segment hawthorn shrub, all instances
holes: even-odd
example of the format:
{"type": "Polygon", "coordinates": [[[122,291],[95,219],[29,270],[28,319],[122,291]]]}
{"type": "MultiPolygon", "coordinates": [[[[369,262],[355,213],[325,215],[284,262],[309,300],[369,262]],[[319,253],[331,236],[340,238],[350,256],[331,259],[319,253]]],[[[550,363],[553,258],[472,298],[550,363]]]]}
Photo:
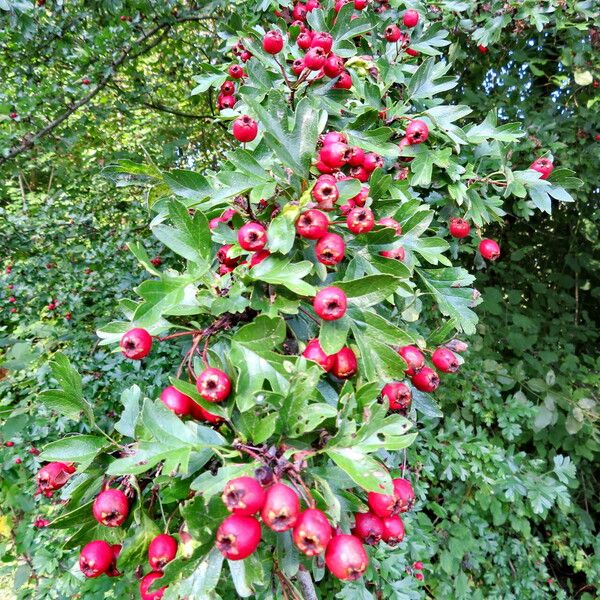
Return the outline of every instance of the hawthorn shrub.
{"type": "MultiPolygon", "coordinates": [[[[431,556],[434,519],[447,520],[451,505],[434,501],[436,474],[451,479],[452,454],[431,452],[423,465],[410,444],[447,446],[449,439],[474,437],[465,414],[437,423],[443,412],[429,392],[461,396],[469,386],[473,395],[464,411],[496,411],[497,394],[477,393],[525,381],[477,359],[470,366],[464,337],[476,332],[474,276],[456,263],[458,253],[474,256],[477,267],[498,256],[497,244],[481,230],[503,217],[502,200],[508,197],[524,214],[551,201],[572,199],[563,187],[580,185],[566,169],[551,169],[553,161],[513,166],[508,156],[521,134],[515,125],[498,124],[492,113],[482,122],[468,122],[469,108],[444,104],[440,96],[457,84],[445,65],[415,52],[434,55],[447,44],[447,32],[437,27],[404,12],[324,3],[322,9],[265,17],[227,45],[245,76],[235,78],[235,95],[220,93],[221,116],[244,147],[229,151],[219,171],[200,174],[121,163],[109,171],[114,177],[142,175],[154,184],[148,195],[154,236],[173,253],[161,270],[138,242],[129,247],[150,276],[136,290],[141,300],[122,300],[124,318],[99,329],[102,344],[138,361],[157,351],[172,358],[171,377],[160,394],[148,386],[146,361],[130,365],[138,384],[124,390],[119,421],[97,423],[78,374],[60,354],[50,364],[58,386],[39,397],[44,406],[84,425],[80,433],[47,445],[39,460],[64,463],[57,475],[39,478],[40,492],[59,491],[67,506],[51,527],[71,532],[65,547],[92,580],[77,586],[85,597],[130,593],[140,566],[142,598],[202,595],[276,597],[419,597],[425,584],[438,596],[469,594],[463,556],[474,546],[472,529],[453,525],[448,551],[441,550],[439,577],[423,584],[423,561],[431,556]],[[294,70],[300,60],[317,67],[331,42],[330,77],[294,70]],[[300,36],[308,34],[326,46],[323,52],[300,51],[300,36]],[[413,488],[420,508],[427,499],[436,518],[421,512],[401,520],[414,503],[413,488]],[[280,515],[268,511],[285,492],[291,507],[280,515]],[[370,515],[372,529],[358,524],[356,514],[370,515]]],[[[470,486],[453,503],[473,510],[472,495],[500,527],[508,512],[502,500],[486,503],[492,475],[508,499],[525,495],[516,512],[522,520],[513,530],[526,534],[529,521],[569,502],[565,485],[575,477],[568,458],[556,454],[551,472],[483,434],[473,442],[470,486]],[[495,461],[476,460],[487,444],[495,461]]],[[[220,65],[207,65],[195,91],[231,89],[229,74],[240,75],[225,57],[220,65]]],[[[505,440],[517,434],[514,423],[534,410],[524,404],[500,426],[505,440]]],[[[527,563],[520,592],[534,594],[538,586],[527,563]]],[[[544,560],[545,550],[533,542],[521,560],[544,560]]],[[[495,533],[498,545],[516,543],[495,533]]],[[[555,385],[546,372],[545,386],[555,385]]]]}

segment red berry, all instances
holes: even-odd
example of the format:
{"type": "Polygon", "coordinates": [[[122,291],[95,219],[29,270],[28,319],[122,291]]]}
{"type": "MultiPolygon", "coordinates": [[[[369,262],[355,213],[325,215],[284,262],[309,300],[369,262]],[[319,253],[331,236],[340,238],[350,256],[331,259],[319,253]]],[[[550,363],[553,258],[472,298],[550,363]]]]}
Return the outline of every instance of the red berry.
{"type": "Polygon", "coordinates": [[[401,224],[391,217],[384,217],[377,222],[377,224],[394,229],[397,235],[401,235],[402,231],[401,224]]]}
{"type": "Polygon", "coordinates": [[[163,569],[165,565],[174,559],[177,553],[177,549],[178,545],[176,540],[172,536],[165,534],[160,534],[153,538],[148,549],[148,559],[150,567],[155,571],[159,571],[163,569]]]}
{"type": "Polygon", "coordinates": [[[406,27],[411,28],[416,26],[419,20],[419,13],[415,10],[409,9],[404,13],[403,18],[403,23],[406,27]]]}
{"type": "Polygon", "coordinates": [[[424,366],[425,362],[424,354],[416,347],[411,345],[407,345],[399,348],[398,353],[407,364],[407,368],[404,372],[408,375],[413,375],[424,366]]]}
{"type": "Polygon", "coordinates": [[[368,0],[354,0],[354,6],[356,10],[363,10],[367,7],[368,3],[368,0]]]}
{"type": "Polygon", "coordinates": [[[417,561],[413,563],[413,569],[416,570],[422,570],[424,567],[423,563],[421,561],[417,561]]]}
{"type": "Polygon", "coordinates": [[[190,397],[182,393],[173,386],[169,386],[161,392],[160,399],[165,405],[177,415],[182,416],[190,414],[191,410],[191,404],[193,401],[190,397]]]}
{"type": "Polygon", "coordinates": [[[236,101],[233,96],[225,96],[220,94],[217,99],[217,103],[219,110],[223,110],[228,108],[231,109],[235,106],[236,101]]]}
{"type": "Polygon", "coordinates": [[[339,77],[344,70],[344,61],[341,57],[331,54],[327,59],[323,68],[325,75],[331,78],[339,77]]]}
{"type": "MultiPolygon", "coordinates": [[[[41,493],[50,498],[53,492],[63,487],[66,483],[74,471],[73,466],[62,462],[53,462],[46,465],[39,470],[36,477],[37,483],[37,493],[41,493]]],[[[14,442],[6,442],[7,447],[13,446],[14,442]]]]}
{"type": "Polygon", "coordinates": [[[310,12],[315,9],[320,8],[320,4],[319,0],[308,0],[306,3],[306,8],[307,12],[310,12]]]}
{"type": "Polygon", "coordinates": [[[325,514],[321,511],[317,509],[307,509],[299,515],[293,531],[293,539],[295,544],[299,550],[308,556],[315,556],[322,553],[325,549],[330,541],[332,534],[332,528],[325,514]]]}
{"type": "Polygon", "coordinates": [[[368,492],[367,502],[369,507],[374,514],[381,518],[390,517],[396,510],[396,500],[394,495],[375,492],[368,492]]]}
{"type": "Polygon", "coordinates": [[[348,71],[344,71],[340,76],[338,80],[333,87],[336,89],[343,89],[347,90],[351,89],[353,84],[351,75],[348,71]]]}
{"type": "Polygon", "coordinates": [[[191,414],[193,418],[215,424],[221,423],[223,420],[223,418],[217,415],[215,415],[209,412],[197,403],[192,401],[191,408],[191,414]]]}
{"type": "Polygon", "coordinates": [[[282,35],[278,31],[272,30],[265,34],[263,41],[263,49],[268,53],[273,55],[278,53],[282,50],[284,45],[284,41],[282,35]]]}
{"type": "Polygon", "coordinates": [[[261,540],[261,528],[260,524],[256,518],[249,516],[234,514],[225,519],[218,528],[216,536],[216,546],[223,555],[230,560],[241,560],[246,558],[256,550],[261,540]]]}
{"type": "Polygon", "coordinates": [[[419,390],[425,392],[433,392],[439,387],[440,379],[437,373],[432,369],[428,367],[424,367],[411,377],[412,384],[419,390]]]}
{"type": "Polygon", "coordinates": [[[368,153],[365,157],[363,164],[364,168],[370,173],[377,168],[383,168],[384,162],[383,158],[379,155],[375,153],[368,153]]]}
{"type": "Polygon", "coordinates": [[[355,580],[361,577],[366,570],[368,563],[368,556],[359,538],[352,535],[342,534],[333,537],[327,548],[325,556],[325,561],[328,569],[334,576],[342,580],[355,580]]]}
{"type": "Polygon", "coordinates": [[[470,227],[469,222],[465,220],[460,218],[453,218],[450,222],[449,230],[451,235],[456,238],[462,239],[468,236],[470,232],[470,227]]]}
{"type": "Polygon", "coordinates": [[[249,268],[252,268],[267,259],[270,255],[269,251],[263,249],[253,254],[249,262],[249,268]]]}
{"type": "Polygon", "coordinates": [[[306,5],[305,5],[301,3],[298,3],[294,6],[293,11],[293,15],[294,19],[303,21],[306,17],[308,11],[306,5]]]}
{"type": "Polygon", "coordinates": [[[330,54],[333,44],[333,37],[329,34],[325,32],[317,32],[312,36],[311,47],[314,48],[320,47],[326,54],[330,54]]]}
{"type": "Polygon", "coordinates": [[[227,374],[217,368],[207,367],[197,378],[196,383],[196,387],[202,398],[209,402],[220,402],[226,399],[229,395],[231,391],[231,382],[227,374]]]}
{"type": "Polygon", "coordinates": [[[118,489],[107,489],[99,493],[94,501],[92,509],[94,518],[100,523],[109,527],[118,527],[124,523],[129,513],[129,502],[127,497],[124,492],[118,489]]]}
{"type": "Polygon", "coordinates": [[[315,247],[316,259],[323,264],[330,266],[336,265],[343,260],[345,253],[345,244],[343,239],[340,235],[333,233],[328,233],[319,239],[315,247]]]}
{"type": "Polygon", "coordinates": [[[313,308],[318,316],[325,320],[336,320],[344,316],[347,308],[347,301],[346,294],[339,288],[334,286],[330,286],[320,290],[316,295],[313,301],[313,308]]]}
{"type": "Polygon", "coordinates": [[[427,124],[423,121],[419,119],[415,119],[410,122],[406,128],[405,135],[406,138],[411,145],[415,144],[419,144],[426,141],[428,139],[429,131],[427,124]]]}
{"type": "Polygon", "coordinates": [[[339,191],[336,185],[335,179],[327,175],[321,175],[317,180],[311,192],[312,197],[318,204],[320,209],[327,211],[333,210],[335,204],[339,197],[339,191]]]}
{"type": "Polygon", "coordinates": [[[321,136],[320,140],[322,145],[322,146],[326,146],[330,144],[337,143],[342,143],[347,144],[348,140],[346,135],[344,133],[335,131],[331,131],[321,136]]]}
{"type": "Polygon", "coordinates": [[[122,549],[122,544],[114,544],[110,547],[113,553],[113,560],[109,568],[106,572],[106,575],[110,577],[118,577],[122,575],[122,573],[118,571],[117,566],[117,561],[119,556],[122,549]]]}
{"type": "Polygon", "coordinates": [[[393,480],[394,494],[397,500],[399,512],[403,513],[412,509],[416,500],[414,490],[411,483],[407,480],[403,478],[395,478],[393,480]]]}
{"type": "Polygon", "coordinates": [[[322,237],[327,233],[329,225],[329,221],[326,215],[321,211],[314,209],[310,209],[299,216],[296,222],[296,230],[299,235],[307,239],[314,240],[320,239],[322,237]]]}
{"type": "Polygon", "coordinates": [[[479,250],[483,258],[489,260],[494,261],[498,259],[500,255],[500,248],[498,244],[494,240],[488,239],[482,239],[479,245],[479,250]]]}
{"type": "Polygon", "coordinates": [[[348,164],[354,167],[358,166],[362,166],[365,159],[365,153],[363,149],[359,147],[355,146],[350,148],[350,151],[348,157],[348,164]]]}
{"type": "Polygon", "coordinates": [[[355,234],[362,234],[371,231],[375,222],[373,212],[368,208],[362,207],[358,207],[353,209],[348,213],[346,221],[348,227],[351,232],[355,234]]]}
{"type": "Polygon", "coordinates": [[[311,47],[312,36],[310,32],[306,31],[300,33],[297,38],[296,41],[297,44],[301,49],[306,50],[311,47]]]}
{"type": "Polygon", "coordinates": [[[392,250],[382,251],[378,254],[386,258],[398,260],[403,261],[405,257],[405,251],[403,247],[399,247],[392,250]]]}
{"type": "Polygon", "coordinates": [[[15,119],[19,116],[18,115],[16,112],[13,112],[9,114],[10,118],[14,120],[15,119]]]}
{"type": "Polygon", "coordinates": [[[164,574],[160,571],[153,571],[143,577],[140,582],[139,588],[141,600],[161,600],[167,588],[167,585],[155,591],[151,592],[149,590],[157,579],[160,579],[164,574]]]}
{"type": "Polygon", "coordinates": [[[235,268],[240,262],[240,257],[234,256],[232,252],[233,245],[229,244],[220,247],[217,253],[216,257],[219,262],[229,267],[235,268]]]}
{"type": "Polygon", "coordinates": [[[233,95],[235,92],[235,86],[234,82],[228,80],[223,83],[220,88],[220,91],[222,95],[233,95]]]}
{"type": "Polygon", "coordinates": [[[370,174],[368,170],[363,166],[359,166],[351,167],[349,171],[350,178],[354,178],[358,180],[363,183],[368,181],[370,174]]]}
{"type": "MultiPolygon", "coordinates": [[[[411,146],[411,144],[409,140],[405,137],[400,140],[398,147],[399,146],[400,154],[402,155],[403,152],[405,148],[411,146]]],[[[411,162],[415,158],[411,156],[399,156],[399,160],[402,162],[406,162],[404,163],[411,162]]]]}
{"type": "Polygon", "coordinates": [[[480,53],[485,54],[488,52],[488,48],[486,46],[482,45],[478,45],[477,47],[480,53]]]}
{"type": "Polygon", "coordinates": [[[432,355],[432,361],[436,369],[444,373],[454,373],[459,369],[460,363],[455,354],[450,350],[441,346],[435,350],[432,355]]]}
{"type": "MultiPolygon", "coordinates": [[[[244,77],[245,75],[244,71],[242,66],[234,64],[229,67],[228,70],[229,75],[234,79],[239,79],[244,77]]],[[[228,94],[226,95],[230,95],[232,94],[228,94]]]]}
{"type": "Polygon", "coordinates": [[[360,207],[364,206],[369,196],[370,190],[368,186],[362,186],[360,192],[355,196],[349,199],[349,201],[360,207]]]}
{"type": "Polygon", "coordinates": [[[145,329],[139,328],[135,328],[130,330],[122,336],[120,343],[121,350],[124,356],[130,359],[139,360],[145,357],[150,353],[152,346],[152,336],[145,329]]]}
{"type": "Polygon", "coordinates": [[[363,542],[369,545],[376,545],[381,540],[383,533],[383,523],[381,518],[371,512],[365,513],[355,513],[355,525],[352,534],[363,540],[363,542]]]}
{"type": "Polygon", "coordinates": [[[258,251],[263,249],[267,242],[267,232],[264,226],[257,222],[250,222],[242,226],[238,231],[237,238],[238,242],[242,249],[249,251],[258,251]]]}
{"type": "Polygon", "coordinates": [[[255,514],[262,509],[265,499],[265,493],[262,487],[256,479],[248,476],[243,476],[230,480],[226,485],[222,495],[222,499],[228,510],[236,514],[250,516],[255,514]]]}
{"type": "MultiPolygon", "coordinates": [[[[5,447],[14,447],[14,445],[15,445],[13,441],[7,441],[4,443],[5,447]]],[[[56,464],[58,464],[57,462],[56,464]]]]}
{"type": "Polygon", "coordinates": [[[87,86],[88,85],[90,84],[90,80],[87,78],[83,78],[81,82],[82,84],[87,86]]]}
{"type": "Polygon", "coordinates": [[[326,61],[327,56],[324,50],[320,47],[311,47],[307,52],[304,57],[304,61],[305,67],[312,71],[318,71],[322,69],[326,61]]]}
{"type": "Polygon", "coordinates": [[[417,580],[422,581],[424,580],[424,575],[421,573],[419,572],[414,575],[417,580]]]}
{"type": "Polygon", "coordinates": [[[233,136],[239,141],[245,143],[253,141],[257,137],[258,131],[258,123],[248,115],[244,115],[237,118],[233,123],[233,136]]]}
{"type": "Polygon", "coordinates": [[[401,382],[393,382],[385,385],[382,390],[382,396],[388,399],[389,409],[393,411],[406,411],[410,407],[412,394],[410,388],[405,384],[401,382]]]}
{"type": "Polygon", "coordinates": [[[529,168],[538,172],[541,174],[541,179],[547,179],[553,171],[554,167],[551,159],[546,157],[542,157],[537,159],[531,164],[529,168]]]}
{"type": "Polygon", "coordinates": [[[292,64],[292,70],[294,74],[298,76],[303,72],[305,68],[304,59],[302,58],[297,58],[292,64]]]}
{"type": "Polygon", "coordinates": [[[392,24],[385,28],[384,36],[386,40],[391,43],[396,42],[401,39],[402,33],[399,27],[394,24],[392,24]]]}
{"type": "Polygon", "coordinates": [[[327,373],[333,369],[335,362],[335,355],[327,355],[323,350],[318,339],[314,339],[309,341],[302,355],[302,356],[319,364],[327,373]]]}
{"type": "Polygon", "coordinates": [[[262,509],[261,516],[264,524],[271,529],[278,532],[282,532],[292,528],[296,524],[300,511],[300,505],[298,497],[295,491],[283,483],[276,483],[267,490],[264,505],[262,509]]]}
{"type": "Polygon", "coordinates": [[[352,377],[357,371],[357,362],[355,353],[348,347],[344,347],[334,355],[335,359],[333,367],[331,371],[333,375],[341,379],[346,379],[352,377]]]}
{"type": "Polygon", "coordinates": [[[19,465],[20,464],[22,463],[22,459],[20,457],[16,457],[14,460],[15,464],[19,465]]]}
{"type": "Polygon", "coordinates": [[[395,546],[403,540],[405,533],[404,525],[402,519],[396,515],[383,518],[383,533],[382,538],[389,546],[395,546]]]}
{"type": "Polygon", "coordinates": [[[316,167],[320,173],[325,174],[330,174],[335,173],[336,170],[330,167],[321,161],[319,159],[315,165],[316,167]]]}
{"type": "Polygon", "coordinates": [[[95,540],[84,546],[80,553],[79,562],[80,569],[85,576],[89,578],[94,578],[99,576],[108,570],[113,560],[113,552],[111,546],[106,542],[102,540],[95,540]]]}

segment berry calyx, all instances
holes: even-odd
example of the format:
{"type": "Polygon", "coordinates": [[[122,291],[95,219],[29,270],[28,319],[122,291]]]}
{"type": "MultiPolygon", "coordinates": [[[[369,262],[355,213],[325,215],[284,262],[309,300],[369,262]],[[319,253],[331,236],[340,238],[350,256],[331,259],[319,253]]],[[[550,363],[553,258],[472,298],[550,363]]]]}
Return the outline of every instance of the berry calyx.
{"type": "Polygon", "coordinates": [[[92,509],[94,518],[100,523],[108,527],[117,527],[122,525],[128,517],[129,511],[129,501],[124,492],[118,489],[107,489],[99,493],[94,501],[92,509]]]}
{"type": "Polygon", "coordinates": [[[282,35],[278,31],[272,30],[265,34],[263,41],[263,49],[268,53],[273,55],[278,53],[282,50],[284,45],[284,41],[282,35]]]}
{"type": "Polygon", "coordinates": [[[221,85],[220,90],[221,94],[226,95],[233,95],[235,92],[235,86],[234,82],[227,80],[229,81],[226,81],[221,85]]]}
{"type": "Polygon", "coordinates": [[[359,538],[353,535],[341,534],[333,537],[327,548],[325,556],[325,561],[328,569],[334,576],[342,580],[355,580],[361,577],[366,570],[368,563],[368,556],[359,538]]]}
{"type": "Polygon", "coordinates": [[[381,518],[371,512],[365,513],[355,513],[355,525],[352,530],[352,534],[359,538],[365,543],[369,545],[376,545],[382,538],[384,529],[383,528],[383,522],[381,518]]]}
{"type": "Polygon", "coordinates": [[[330,321],[339,319],[346,313],[347,305],[347,298],[345,293],[339,288],[334,286],[330,286],[320,290],[315,296],[313,303],[313,307],[317,315],[324,320],[330,321]]]}
{"type": "Polygon", "coordinates": [[[250,516],[256,514],[263,506],[265,499],[265,493],[262,487],[256,479],[248,476],[243,476],[230,480],[225,487],[222,496],[222,500],[229,511],[235,514],[250,516]]]}
{"type": "Polygon", "coordinates": [[[238,231],[237,238],[239,244],[244,250],[251,251],[258,251],[263,249],[267,242],[267,232],[265,228],[261,223],[255,222],[245,223],[238,231]]]}
{"type": "Polygon", "coordinates": [[[133,360],[139,360],[145,357],[150,353],[152,346],[152,337],[144,328],[134,328],[125,333],[122,337],[120,343],[120,347],[123,354],[126,357],[133,360]]]}
{"type": "Polygon", "coordinates": [[[450,233],[453,237],[461,239],[467,237],[470,232],[470,226],[469,222],[463,219],[459,218],[453,218],[450,222],[449,229],[450,233]]]}
{"type": "Polygon", "coordinates": [[[333,369],[335,362],[335,355],[328,355],[324,352],[318,339],[315,338],[309,341],[302,355],[309,360],[313,361],[320,365],[327,373],[333,369]]]}
{"type": "Polygon", "coordinates": [[[234,79],[239,79],[244,77],[245,75],[243,67],[240,65],[234,64],[229,67],[228,70],[229,75],[234,79]]]}
{"type": "Polygon", "coordinates": [[[345,255],[345,243],[343,239],[340,235],[333,233],[327,233],[319,239],[315,247],[315,253],[318,261],[328,266],[332,266],[337,264],[342,261],[345,255]]]}
{"type": "Polygon", "coordinates": [[[350,231],[355,234],[360,234],[368,232],[373,228],[375,221],[373,213],[369,208],[362,207],[358,207],[351,210],[348,214],[346,220],[347,225],[350,231]]]}
{"type": "Polygon", "coordinates": [[[405,531],[404,525],[402,520],[398,515],[382,518],[383,528],[382,540],[392,547],[398,544],[404,539],[405,531]]]}
{"type": "Polygon", "coordinates": [[[88,578],[95,578],[106,572],[110,567],[113,560],[113,552],[111,546],[106,542],[102,540],[95,540],[85,545],[81,551],[79,559],[79,564],[81,572],[88,578]]]}
{"type": "Polygon", "coordinates": [[[385,385],[382,390],[382,396],[388,400],[389,408],[392,411],[407,411],[409,408],[411,403],[412,395],[410,388],[402,382],[393,382],[385,385]]]}
{"type": "Polygon", "coordinates": [[[333,210],[335,204],[339,197],[339,192],[336,185],[336,181],[331,175],[321,175],[317,180],[311,192],[312,197],[318,204],[320,209],[327,211],[333,210]]]}
{"type": "Polygon", "coordinates": [[[404,13],[403,18],[403,23],[406,27],[410,28],[414,27],[418,24],[419,18],[419,14],[416,10],[410,9],[404,13]]]}
{"type": "Polygon", "coordinates": [[[140,582],[139,588],[141,600],[161,600],[167,588],[167,585],[155,591],[151,592],[149,591],[155,580],[160,579],[164,574],[160,571],[153,572],[149,573],[142,578],[140,582]]]}
{"type": "Polygon", "coordinates": [[[218,528],[216,536],[216,546],[223,555],[230,560],[241,560],[246,558],[252,554],[257,548],[261,539],[261,528],[260,524],[256,518],[249,516],[234,514],[225,519],[218,528]]]}
{"type": "Polygon", "coordinates": [[[406,138],[411,145],[423,143],[428,139],[429,131],[427,124],[423,121],[419,119],[415,119],[410,122],[406,128],[405,135],[406,138]]]}
{"type": "Polygon", "coordinates": [[[410,345],[409,345],[398,348],[398,353],[407,364],[407,369],[405,369],[405,373],[410,376],[414,375],[418,370],[424,367],[425,361],[424,355],[422,353],[417,347],[410,345]]]}
{"type": "Polygon", "coordinates": [[[439,387],[440,379],[437,373],[432,369],[428,367],[423,367],[415,374],[411,378],[412,383],[418,390],[431,393],[439,387]]]}
{"type": "Polygon", "coordinates": [[[436,369],[444,373],[454,373],[459,369],[460,363],[455,354],[450,350],[448,348],[440,347],[433,352],[432,357],[432,361],[436,369]]]}
{"type": "Polygon", "coordinates": [[[538,172],[541,174],[541,179],[547,179],[553,171],[554,167],[553,163],[551,159],[546,157],[540,157],[531,164],[529,168],[538,172]]]}
{"type": "Polygon", "coordinates": [[[242,115],[235,120],[233,124],[233,136],[239,141],[243,143],[251,142],[257,137],[258,131],[258,123],[248,115],[242,115]]]}
{"type": "Polygon", "coordinates": [[[190,414],[191,410],[192,399],[178,390],[173,386],[169,386],[161,392],[160,399],[163,403],[166,406],[178,416],[182,416],[190,414]]]}
{"type": "Polygon", "coordinates": [[[293,531],[293,539],[295,544],[301,552],[309,556],[315,556],[323,552],[329,543],[332,535],[332,528],[325,514],[321,511],[317,509],[307,509],[299,515],[293,531]]]}
{"type": "Polygon", "coordinates": [[[159,571],[163,569],[165,565],[174,559],[177,553],[178,545],[176,539],[167,534],[160,534],[153,538],[148,549],[148,561],[151,568],[155,571],[159,571]]]}
{"type": "Polygon", "coordinates": [[[302,237],[312,240],[316,240],[321,238],[327,233],[329,225],[329,220],[323,212],[315,209],[311,209],[301,214],[298,218],[295,225],[297,233],[302,237]]]}
{"type": "Polygon", "coordinates": [[[217,368],[208,367],[196,378],[196,387],[202,398],[209,402],[220,402],[226,399],[229,395],[231,391],[231,382],[227,374],[217,368]]]}
{"type": "Polygon", "coordinates": [[[492,261],[494,261],[498,259],[500,255],[500,248],[498,244],[494,240],[488,239],[482,239],[479,245],[479,250],[483,258],[492,261]]]}
{"type": "Polygon", "coordinates": [[[264,505],[261,512],[261,516],[264,524],[275,532],[282,532],[292,528],[296,524],[300,511],[300,503],[296,492],[288,486],[282,483],[276,483],[267,490],[264,505]]]}
{"type": "Polygon", "coordinates": [[[356,374],[358,367],[355,353],[348,347],[344,347],[334,355],[334,364],[331,370],[332,374],[341,379],[347,379],[356,374]]]}

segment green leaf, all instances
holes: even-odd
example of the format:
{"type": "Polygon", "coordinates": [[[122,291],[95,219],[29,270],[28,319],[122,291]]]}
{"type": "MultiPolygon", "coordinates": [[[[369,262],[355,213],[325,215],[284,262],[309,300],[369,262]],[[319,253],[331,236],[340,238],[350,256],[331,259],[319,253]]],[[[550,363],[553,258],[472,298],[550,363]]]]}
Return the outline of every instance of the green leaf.
{"type": "Polygon", "coordinates": [[[407,96],[413,101],[418,99],[431,98],[435,95],[453,88],[457,85],[458,80],[456,77],[444,76],[450,68],[450,64],[436,63],[432,57],[422,62],[410,79],[408,83],[407,96]]]}
{"type": "Polygon", "coordinates": [[[80,469],[83,470],[89,466],[96,456],[107,444],[107,440],[102,437],[90,435],[73,435],[47,444],[40,456],[41,461],[75,462],[80,464],[80,469]]]}
{"type": "Polygon", "coordinates": [[[399,284],[399,279],[391,275],[369,275],[358,279],[350,281],[343,281],[335,282],[335,286],[341,288],[346,294],[352,305],[362,309],[378,304],[394,293],[397,289],[399,284]]]}
{"type": "Polygon", "coordinates": [[[278,252],[282,254],[288,254],[291,250],[294,244],[296,234],[294,224],[289,215],[285,213],[281,213],[270,222],[267,233],[268,241],[268,250],[273,253],[278,252]]]}
{"type": "Polygon", "coordinates": [[[313,265],[308,261],[302,261],[298,263],[292,263],[290,258],[283,259],[271,256],[254,267],[249,274],[253,280],[258,280],[277,285],[282,285],[286,287],[296,294],[307,296],[314,296],[316,292],[315,288],[302,279],[312,271],[313,265]]]}
{"type": "Polygon", "coordinates": [[[139,415],[140,409],[141,389],[135,384],[129,388],[124,390],[121,394],[121,401],[124,406],[124,409],[119,420],[115,425],[115,430],[128,437],[135,438],[135,427],[139,415]]]}
{"type": "Polygon", "coordinates": [[[392,489],[391,477],[385,468],[374,459],[368,456],[356,448],[337,448],[326,449],[326,453],[335,463],[340,468],[349,475],[351,479],[366,492],[371,491],[382,493],[391,493],[392,489]]]}
{"type": "Polygon", "coordinates": [[[329,355],[337,353],[346,344],[347,336],[350,326],[350,320],[346,315],[340,319],[332,321],[323,321],[319,333],[319,341],[324,352],[329,355]]]}
{"type": "Polygon", "coordinates": [[[202,473],[191,483],[190,488],[200,493],[204,499],[207,504],[213,496],[222,494],[224,487],[229,480],[238,477],[246,475],[252,475],[258,466],[256,463],[246,463],[244,464],[233,464],[220,467],[215,474],[208,471],[202,473]]]}

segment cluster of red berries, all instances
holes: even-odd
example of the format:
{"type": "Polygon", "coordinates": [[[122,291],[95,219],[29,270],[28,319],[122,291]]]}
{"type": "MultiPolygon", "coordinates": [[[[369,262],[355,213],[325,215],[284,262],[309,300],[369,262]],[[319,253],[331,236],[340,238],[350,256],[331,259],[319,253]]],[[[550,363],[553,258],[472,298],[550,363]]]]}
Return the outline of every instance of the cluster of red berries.
{"type": "Polygon", "coordinates": [[[174,559],[177,553],[178,545],[176,539],[167,534],[161,534],[152,539],[148,549],[148,561],[152,571],[147,574],[141,579],[139,587],[141,600],[160,600],[163,596],[168,586],[161,587],[154,591],[150,592],[150,588],[155,581],[163,576],[163,570],[166,565],[174,559]]]}
{"type": "Polygon", "coordinates": [[[302,354],[306,358],[319,364],[326,372],[330,372],[336,377],[342,379],[347,379],[355,375],[358,369],[356,355],[350,347],[345,346],[336,353],[332,355],[327,355],[322,348],[319,340],[315,338],[308,342],[305,349],[302,354]]]}
{"type": "MultiPolygon", "coordinates": [[[[479,242],[479,249],[481,256],[487,260],[495,261],[500,255],[500,248],[498,244],[495,240],[484,238],[479,242]]],[[[461,218],[454,218],[450,220],[449,227],[449,231],[452,236],[458,239],[463,239],[469,235],[471,228],[469,222],[461,218]]]]}
{"type": "MultiPolygon", "coordinates": [[[[408,47],[410,43],[410,34],[403,32],[397,24],[389,24],[384,31],[384,37],[387,42],[398,44],[409,56],[418,56],[419,52],[414,49],[408,47]]],[[[403,15],[402,21],[404,26],[410,29],[416,27],[420,19],[420,15],[416,10],[408,9],[403,15]]]]}

